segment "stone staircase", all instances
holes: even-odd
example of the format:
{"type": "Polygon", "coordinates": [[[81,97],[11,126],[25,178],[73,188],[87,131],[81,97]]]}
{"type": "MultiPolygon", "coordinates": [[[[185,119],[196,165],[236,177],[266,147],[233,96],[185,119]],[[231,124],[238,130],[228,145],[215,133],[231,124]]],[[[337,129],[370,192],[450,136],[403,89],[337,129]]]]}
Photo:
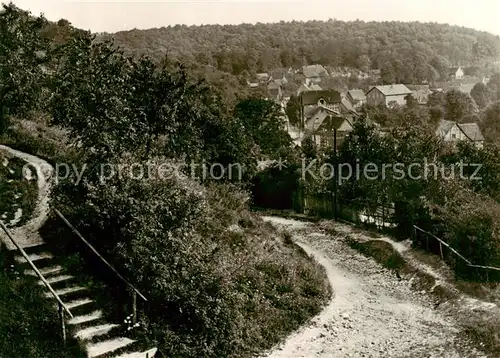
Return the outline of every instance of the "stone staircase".
{"type": "MultiPolygon", "coordinates": [[[[73,315],[73,319],[66,315],[67,335],[71,334],[83,344],[89,358],[95,357],[104,358],[154,358],[157,352],[157,347],[145,351],[139,347],[141,343],[125,336],[123,326],[117,323],[107,322],[97,304],[91,297],[90,292],[73,276],[65,272],[64,268],[57,264],[57,260],[52,255],[45,244],[24,248],[27,254],[73,315]]],[[[20,271],[39,278],[21,254],[17,253],[16,260],[20,271]]],[[[58,304],[47,288],[45,296],[54,300],[55,309],[58,304]]],[[[40,279],[39,284],[45,286],[40,279]]]]}

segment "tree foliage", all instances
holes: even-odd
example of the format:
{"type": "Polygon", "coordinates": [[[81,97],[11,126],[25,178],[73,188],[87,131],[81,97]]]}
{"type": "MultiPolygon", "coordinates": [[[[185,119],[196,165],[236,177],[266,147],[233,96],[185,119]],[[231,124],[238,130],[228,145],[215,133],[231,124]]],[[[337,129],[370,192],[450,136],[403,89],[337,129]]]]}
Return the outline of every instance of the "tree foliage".
{"type": "Polygon", "coordinates": [[[445,96],[445,111],[446,109],[445,118],[451,121],[460,122],[462,118],[468,115],[478,114],[478,109],[477,105],[474,100],[471,96],[458,90],[453,89],[447,92],[445,96]]]}
{"type": "Polygon", "coordinates": [[[161,58],[168,52],[171,57],[190,65],[211,66],[221,71],[237,75],[245,71],[251,73],[267,71],[277,68],[299,67],[308,64],[320,63],[327,66],[347,66],[363,70],[380,68],[385,82],[419,83],[425,80],[431,81],[446,77],[450,65],[460,62],[471,62],[495,58],[500,52],[500,42],[497,37],[470,29],[440,24],[411,22],[348,22],[329,20],[330,21],[284,22],[273,24],[242,25],[230,26],[226,25],[178,26],[146,30],[135,30],[103,35],[102,39],[112,37],[128,52],[137,55],[148,53],[157,58],[161,58]],[[220,43],[227,44],[221,49],[220,43]]]}
{"type": "Polygon", "coordinates": [[[0,64],[0,133],[7,128],[9,114],[22,116],[39,107],[46,76],[47,69],[44,65],[48,63],[50,56],[50,42],[40,37],[40,33],[47,23],[46,19],[42,17],[33,18],[29,13],[19,9],[11,3],[3,6],[0,16],[0,64]]]}
{"type": "Polygon", "coordinates": [[[291,125],[298,126],[300,125],[300,104],[298,98],[294,95],[292,95],[287,103],[285,111],[291,125]]]}

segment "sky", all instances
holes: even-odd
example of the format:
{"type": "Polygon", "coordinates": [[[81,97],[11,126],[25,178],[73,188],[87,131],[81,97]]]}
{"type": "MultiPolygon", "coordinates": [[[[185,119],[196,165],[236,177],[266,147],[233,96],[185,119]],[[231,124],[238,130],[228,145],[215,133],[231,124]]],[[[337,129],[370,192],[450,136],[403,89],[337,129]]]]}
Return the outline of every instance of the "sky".
{"type": "Polygon", "coordinates": [[[303,20],[328,20],[329,18],[341,20],[388,21],[414,21],[446,23],[478,29],[500,35],[500,0],[418,0],[414,1],[394,0],[269,0],[265,1],[219,0],[200,0],[192,1],[170,0],[158,1],[144,0],[87,1],[65,0],[12,0],[18,7],[30,11],[35,15],[42,13],[50,20],[56,21],[62,18],[69,20],[74,26],[95,32],[113,32],[135,28],[143,29],[180,24],[192,25],[209,24],[230,24],[303,20]]]}

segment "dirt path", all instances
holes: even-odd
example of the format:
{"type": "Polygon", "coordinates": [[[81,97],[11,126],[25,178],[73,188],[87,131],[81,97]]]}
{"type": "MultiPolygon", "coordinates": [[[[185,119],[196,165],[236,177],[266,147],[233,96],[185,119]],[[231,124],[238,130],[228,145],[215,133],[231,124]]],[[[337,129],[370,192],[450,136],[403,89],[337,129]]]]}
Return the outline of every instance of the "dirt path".
{"type": "MultiPolygon", "coordinates": [[[[326,235],[313,224],[274,217],[263,217],[276,225],[287,227],[292,233],[296,241],[307,252],[312,255],[325,267],[334,292],[334,298],[321,314],[314,318],[311,324],[292,334],[282,346],[278,347],[267,356],[272,358],[313,357],[399,357],[417,358],[430,357],[460,357],[473,358],[486,356],[475,349],[461,337],[459,328],[454,321],[441,315],[434,307],[434,302],[424,293],[413,292],[408,281],[398,279],[394,273],[385,269],[374,261],[361,255],[346,245],[342,240],[326,235]]],[[[350,229],[339,224],[338,231],[349,231],[350,229]]],[[[399,248],[405,251],[405,243],[399,248]]]]}
{"type": "MultiPolygon", "coordinates": [[[[29,247],[38,245],[44,243],[38,232],[39,228],[43,225],[47,218],[49,211],[49,199],[51,187],[51,178],[53,173],[53,169],[51,165],[45,161],[35,156],[18,151],[0,144],[0,150],[6,151],[12,155],[24,160],[29,164],[29,170],[36,170],[37,176],[37,182],[39,190],[37,204],[33,213],[33,218],[27,223],[21,227],[16,228],[12,230],[13,235],[21,247],[29,247]]],[[[0,233],[0,239],[1,237],[9,249],[14,249],[15,247],[8,238],[4,237],[4,233],[0,233]]]]}

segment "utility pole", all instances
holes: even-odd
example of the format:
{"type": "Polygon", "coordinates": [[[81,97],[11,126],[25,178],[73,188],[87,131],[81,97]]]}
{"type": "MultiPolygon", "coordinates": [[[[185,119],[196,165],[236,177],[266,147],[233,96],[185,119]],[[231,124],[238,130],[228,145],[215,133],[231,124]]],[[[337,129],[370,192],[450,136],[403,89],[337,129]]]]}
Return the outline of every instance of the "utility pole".
{"type": "MultiPolygon", "coordinates": [[[[337,171],[334,176],[334,219],[337,219],[338,214],[337,213],[337,189],[338,181],[337,177],[339,174],[337,171]]],[[[337,129],[335,126],[334,129],[334,169],[336,172],[338,168],[337,161],[337,129]]]]}

